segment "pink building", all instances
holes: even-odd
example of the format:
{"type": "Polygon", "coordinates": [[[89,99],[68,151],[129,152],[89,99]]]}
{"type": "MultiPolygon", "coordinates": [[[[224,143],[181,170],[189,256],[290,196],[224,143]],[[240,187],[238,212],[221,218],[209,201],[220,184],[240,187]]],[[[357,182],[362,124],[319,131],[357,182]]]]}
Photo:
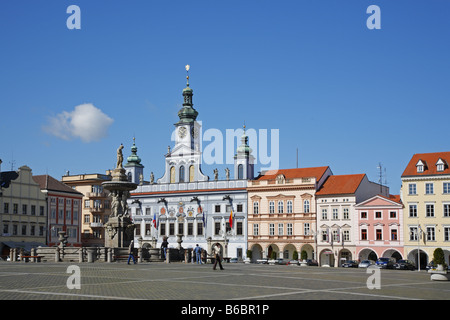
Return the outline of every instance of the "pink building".
{"type": "Polygon", "coordinates": [[[358,219],[358,239],[356,245],[356,252],[359,260],[376,260],[381,257],[388,258],[393,258],[397,260],[404,258],[403,241],[403,231],[401,223],[403,220],[403,206],[399,195],[390,195],[389,198],[379,195],[375,196],[356,205],[355,208],[358,219]]]}

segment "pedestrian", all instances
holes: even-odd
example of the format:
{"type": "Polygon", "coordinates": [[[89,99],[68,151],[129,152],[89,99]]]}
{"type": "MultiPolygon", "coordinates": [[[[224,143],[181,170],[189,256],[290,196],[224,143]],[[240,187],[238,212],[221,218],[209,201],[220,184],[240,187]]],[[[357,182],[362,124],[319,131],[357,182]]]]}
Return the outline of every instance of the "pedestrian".
{"type": "Polygon", "coordinates": [[[201,257],[201,253],[202,249],[200,248],[198,244],[197,244],[195,249],[194,251],[196,256],[196,260],[197,264],[202,264],[201,257]]]}
{"type": "Polygon", "coordinates": [[[130,264],[130,259],[132,259],[135,265],[136,263],[134,256],[134,241],[133,239],[130,243],[129,249],[128,251],[129,255],[127,264],[130,264]]]}
{"type": "Polygon", "coordinates": [[[220,270],[224,270],[223,266],[222,268],[221,259],[220,250],[216,245],[213,250],[214,254],[215,260],[213,268],[213,270],[216,270],[217,263],[219,264],[220,270]]]}
{"type": "Polygon", "coordinates": [[[168,245],[167,236],[165,236],[164,238],[163,236],[163,241],[161,245],[163,255],[164,261],[166,258],[168,245]]]}

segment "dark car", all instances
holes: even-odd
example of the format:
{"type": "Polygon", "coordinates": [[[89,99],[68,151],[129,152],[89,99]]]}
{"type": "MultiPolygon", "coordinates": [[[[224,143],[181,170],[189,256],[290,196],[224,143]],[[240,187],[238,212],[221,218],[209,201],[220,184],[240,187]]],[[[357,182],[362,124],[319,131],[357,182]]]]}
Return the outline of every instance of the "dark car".
{"type": "Polygon", "coordinates": [[[347,261],[343,262],[341,266],[347,268],[357,268],[358,266],[358,262],[353,260],[349,260],[347,261]]]}
{"type": "Polygon", "coordinates": [[[318,266],[318,262],[315,260],[311,259],[307,259],[307,266],[318,266]]]}
{"type": "Polygon", "coordinates": [[[399,260],[395,263],[394,267],[397,269],[404,270],[414,270],[416,269],[414,263],[413,263],[409,260],[399,260]]]}
{"type": "Polygon", "coordinates": [[[379,258],[376,262],[376,266],[380,268],[393,269],[394,267],[394,263],[392,259],[390,258],[379,258]]]}

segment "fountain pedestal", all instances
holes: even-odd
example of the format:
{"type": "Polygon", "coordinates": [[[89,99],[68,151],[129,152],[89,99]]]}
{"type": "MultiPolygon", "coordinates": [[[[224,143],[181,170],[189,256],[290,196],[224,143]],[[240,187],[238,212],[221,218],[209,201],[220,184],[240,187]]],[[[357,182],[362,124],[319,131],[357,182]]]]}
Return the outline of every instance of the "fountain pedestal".
{"type": "Polygon", "coordinates": [[[125,169],[119,167],[115,169],[112,174],[112,180],[102,183],[103,188],[110,191],[111,203],[111,214],[108,221],[105,225],[105,247],[114,248],[121,248],[128,247],[134,235],[134,229],[135,227],[129,215],[127,201],[130,195],[130,191],[136,189],[137,184],[128,181],[125,173],[125,169]]]}

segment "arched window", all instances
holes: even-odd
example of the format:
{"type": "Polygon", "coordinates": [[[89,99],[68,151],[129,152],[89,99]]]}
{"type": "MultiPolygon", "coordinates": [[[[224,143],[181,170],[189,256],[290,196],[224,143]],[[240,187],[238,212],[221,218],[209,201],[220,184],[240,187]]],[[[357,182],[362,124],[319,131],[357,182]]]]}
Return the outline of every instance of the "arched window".
{"type": "Polygon", "coordinates": [[[179,182],[184,182],[185,180],[185,170],[184,166],[180,166],[179,171],[179,182]]]}
{"type": "Polygon", "coordinates": [[[189,182],[194,182],[194,176],[195,178],[194,171],[194,165],[191,165],[189,168],[189,182]]]}
{"type": "Polygon", "coordinates": [[[244,174],[243,171],[243,166],[244,165],[240,164],[238,166],[238,179],[243,179],[244,174]]]}
{"type": "Polygon", "coordinates": [[[288,200],[287,203],[287,213],[292,213],[293,211],[293,204],[291,200],[288,200]]]}
{"type": "Polygon", "coordinates": [[[270,201],[269,204],[269,213],[274,213],[275,211],[275,205],[274,201],[270,201]]]}
{"type": "Polygon", "coordinates": [[[284,205],[283,201],[278,201],[278,213],[283,213],[284,211],[284,205]]]}
{"type": "Polygon", "coordinates": [[[310,211],[310,204],[309,200],[304,200],[304,213],[309,213],[310,211]]]}
{"type": "Polygon", "coordinates": [[[175,168],[173,165],[170,169],[170,183],[175,183],[175,168]]]}
{"type": "Polygon", "coordinates": [[[259,202],[255,201],[253,203],[253,214],[258,214],[259,212],[259,202]]]}

